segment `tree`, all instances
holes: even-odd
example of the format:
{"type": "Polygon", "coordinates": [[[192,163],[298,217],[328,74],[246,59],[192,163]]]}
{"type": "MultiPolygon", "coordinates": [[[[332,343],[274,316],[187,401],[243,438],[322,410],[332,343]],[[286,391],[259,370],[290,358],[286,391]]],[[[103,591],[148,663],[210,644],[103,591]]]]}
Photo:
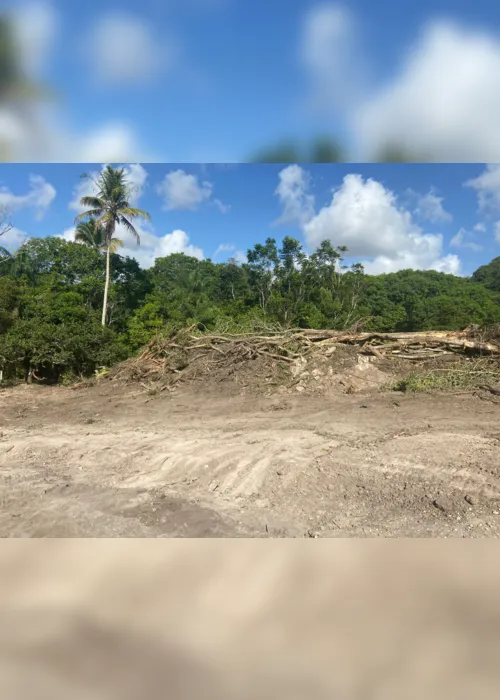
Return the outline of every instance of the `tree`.
{"type": "Polygon", "coordinates": [[[274,146],[270,146],[259,151],[256,156],[250,159],[251,162],[270,163],[294,163],[301,162],[324,163],[339,163],[345,160],[343,152],[338,143],[327,136],[320,136],[315,138],[311,144],[302,148],[291,141],[283,141],[274,146]]]}
{"type": "Polygon", "coordinates": [[[248,249],[247,254],[247,258],[248,262],[247,267],[250,273],[250,283],[257,289],[259,303],[261,310],[265,313],[270,294],[271,294],[274,272],[279,264],[279,259],[275,238],[267,238],[264,245],[260,244],[255,244],[253,249],[248,249]]]}
{"type": "MultiPolygon", "coordinates": [[[[97,220],[93,217],[89,217],[87,220],[79,222],[76,228],[75,235],[75,241],[83,243],[98,251],[105,251],[107,247],[103,227],[98,224],[97,220]]],[[[111,253],[116,253],[119,248],[123,247],[123,242],[117,238],[112,238],[110,248],[111,253]]]]}
{"type": "Polygon", "coordinates": [[[277,253],[277,262],[274,267],[273,290],[270,299],[270,308],[282,324],[289,325],[294,322],[299,314],[301,306],[305,299],[306,289],[304,276],[302,272],[302,267],[306,258],[299,241],[289,236],[285,236],[277,253]]]}
{"type": "Polygon", "coordinates": [[[382,145],[382,146],[378,151],[375,158],[375,162],[384,163],[424,163],[431,162],[434,160],[429,155],[422,152],[418,153],[410,151],[406,146],[396,142],[389,142],[382,145]]]}
{"type": "MultiPolygon", "coordinates": [[[[0,209],[0,237],[7,234],[13,227],[11,219],[10,213],[7,208],[2,206],[0,209]]],[[[10,251],[6,248],[0,245],[0,262],[12,259],[12,255],[10,251]]]]}
{"type": "Polygon", "coordinates": [[[473,273],[472,278],[473,281],[484,285],[489,289],[493,291],[500,292],[500,257],[495,257],[489,264],[481,266],[473,273]]]}
{"type": "Polygon", "coordinates": [[[312,144],[310,156],[310,162],[317,163],[340,163],[344,161],[344,156],[342,150],[339,145],[328,137],[318,137],[312,144]]]}
{"type": "Polygon", "coordinates": [[[287,142],[283,142],[276,145],[262,149],[257,155],[250,159],[250,162],[261,163],[296,163],[301,161],[300,152],[294,144],[287,142]]]}
{"type": "Polygon", "coordinates": [[[107,164],[96,181],[88,174],[84,174],[82,178],[89,179],[94,183],[97,193],[93,195],[88,195],[81,198],[80,204],[90,208],[75,218],[75,224],[95,217],[97,226],[102,227],[106,254],[106,274],[101,325],[106,325],[107,304],[110,279],[110,259],[116,226],[121,225],[134,236],[138,244],[140,243],[140,236],[130,219],[141,217],[149,221],[150,217],[146,211],[130,206],[131,191],[124,168],[116,168],[107,164]]]}

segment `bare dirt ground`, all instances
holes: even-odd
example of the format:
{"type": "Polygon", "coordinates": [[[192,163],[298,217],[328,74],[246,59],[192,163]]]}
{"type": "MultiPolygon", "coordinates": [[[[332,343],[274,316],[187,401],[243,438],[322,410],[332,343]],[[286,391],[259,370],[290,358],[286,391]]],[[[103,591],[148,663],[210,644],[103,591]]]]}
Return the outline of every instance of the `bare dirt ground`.
{"type": "Polygon", "coordinates": [[[76,390],[38,386],[7,387],[0,392],[0,537],[486,537],[500,535],[500,405],[472,395],[405,395],[377,390],[353,394],[331,393],[327,395],[289,393],[275,397],[187,388],[178,393],[150,396],[136,386],[120,387],[114,382],[101,382],[94,387],[76,390]]]}
{"type": "Polygon", "coordinates": [[[464,551],[459,542],[404,540],[164,540],[10,540],[3,540],[0,547],[0,696],[9,700],[195,700],[305,700],[395,700],[421,698],[428,700],[497,700],[499,687],[500,613],[498,602],[500,571],[497,541],[482,540],[464,551]]]}

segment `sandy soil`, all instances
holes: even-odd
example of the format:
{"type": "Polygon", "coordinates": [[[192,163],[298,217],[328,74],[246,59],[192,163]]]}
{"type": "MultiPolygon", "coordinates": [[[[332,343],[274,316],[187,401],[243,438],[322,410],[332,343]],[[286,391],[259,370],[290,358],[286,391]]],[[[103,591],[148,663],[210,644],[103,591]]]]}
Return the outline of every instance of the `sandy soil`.
{"type": "Polygon", "coordinates": [[[398,700],[402,698],[436,700],[492,700],[498,698],[500,641],[498,596],[500,573],[497,542],[484,540],[466,548],[455,542],[409,540],[156,540],[9,540],[0,543],[0,696],[12,700],[165,700],[256,700],[331,700],[398,700]]]}
{"type": "Polygon", "coordinates": [[[232,396],[188,390],[172,396],[165,393],[152,396],[104,382],[93,388],[74,390],[30,385],[0,391],[0,537],[402,537],[488,537],[500,535],[500,405],[467,394],[450,396],[413,396],[378,392],[350,395],[311,396],[302,394],[273,397],[232,396]]]}

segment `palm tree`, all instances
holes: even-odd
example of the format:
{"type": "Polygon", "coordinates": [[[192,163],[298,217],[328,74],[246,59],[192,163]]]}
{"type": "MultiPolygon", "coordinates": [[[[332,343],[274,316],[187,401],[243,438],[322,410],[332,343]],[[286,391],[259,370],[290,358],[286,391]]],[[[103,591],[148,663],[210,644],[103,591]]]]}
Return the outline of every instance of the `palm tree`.
{"type": "Polygon", "coordinates": [[[85,196],[80,199],[80,204],[89,209],[76,217],[75,223],[94,218],[98,227],[102,229],[103,241],[103,247],[106,251],[106,275],[102,316],[102,326],[106,324],[107,305],[110,277],[110,255],[112,251],[114,233],[117,224],[124,226],[134,237],[139,245],[140,241],[139,234],[130,220],[139,217],[149,220],[150,216],[147,212],[130,206],[131,189],[126,177],[125,168],[116,168],[107,164],[96,181],[90,174],[83,174],[83,178],[92,180],[97,194],[85,196]]]}
{"type": "MultiPolygon", "coordinates": [[[[75,241],[83,243],[99,252],[107,249],[103,228],[99,226],[95,217],[91,217],[85,221],[80,221],[76,227],[75,236],[75,241]]],[[[111,241],[110,250],[111,253],[116,253],[119,248],[123,247],[123,243],[120,239],[113,237],[111,241]]]]}

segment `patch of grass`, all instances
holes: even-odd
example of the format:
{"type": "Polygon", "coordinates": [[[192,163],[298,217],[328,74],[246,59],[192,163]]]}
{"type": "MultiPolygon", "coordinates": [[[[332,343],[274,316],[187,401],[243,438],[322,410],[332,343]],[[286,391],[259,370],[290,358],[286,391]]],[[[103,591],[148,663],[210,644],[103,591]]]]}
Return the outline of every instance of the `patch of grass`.
{"type": "Polygon", "coordinates": [[[415,370],[405,377],[390,384],[387,388],[392,391],[413,392],[448,391],[472,389],[482,386],[500,382],[500,367],[494,367],[490,365],[482,366],[478,363],[470,362],[464,362],[459,367],[449,368],[436,368],[428,370],[415,370]]]}

